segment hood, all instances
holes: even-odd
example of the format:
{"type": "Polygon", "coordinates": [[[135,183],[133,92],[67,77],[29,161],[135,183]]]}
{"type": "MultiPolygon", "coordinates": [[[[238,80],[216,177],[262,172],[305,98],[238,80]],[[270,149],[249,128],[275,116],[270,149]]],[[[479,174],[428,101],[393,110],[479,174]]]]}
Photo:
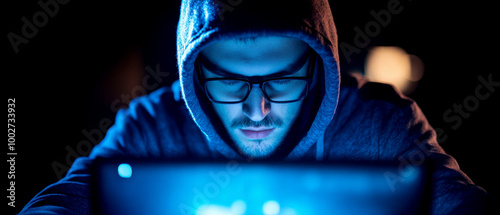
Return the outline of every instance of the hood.
{"type": "Polygon", "coordinates": [[[300,0],[296,1],[282,0],[183,0],[177,32],[177,57],[182,95],[186,105],[193,119],[208,140],[209,146],[229,159],[243,159],[240,155],[227,144],[216,131],[213,124],[203,109],[196,92],[196,86],[194,77],[196,73],[194,64],[199,52],[208,45],[217,41],[239,37],[277,36],[290,37],[304,41],[317,53],[323,67],[316,70],[316,72],[324,72],[324,78],[323,97],[317,113],[305,135],[284,159],[291,160],[300,159],[322,136],[334,115],[338,100],[340,80],[337,39],[336,30],[330,8],[327,0],[300,0]]]}

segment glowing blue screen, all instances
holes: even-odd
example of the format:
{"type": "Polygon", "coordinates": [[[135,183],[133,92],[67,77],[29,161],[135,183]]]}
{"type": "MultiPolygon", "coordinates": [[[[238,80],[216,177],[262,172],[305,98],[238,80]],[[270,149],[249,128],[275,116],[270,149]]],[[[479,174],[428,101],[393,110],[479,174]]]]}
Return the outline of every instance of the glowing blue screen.
{"type": "Polygon", "coordinates": [[[284,215],[321,214],[417,214],[420,206],[423,193],[423,174],[419,168],[412,168],[402,171],[396,167],[381,166],[318,165],[266,164],[262,163],[250,164],[240,164],[234,161],[225,163],[110,163],[100,166],[98,174],[98,208],[102,214],[155,214],[233,215],[250,214],[284,215]]]}

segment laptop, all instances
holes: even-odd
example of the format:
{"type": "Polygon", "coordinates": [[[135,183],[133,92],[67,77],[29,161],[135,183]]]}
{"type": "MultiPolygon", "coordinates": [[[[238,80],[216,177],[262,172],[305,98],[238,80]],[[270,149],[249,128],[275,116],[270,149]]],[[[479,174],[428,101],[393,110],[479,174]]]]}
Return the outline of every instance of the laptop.
{"type": "Polygon", "coordinates": [[[92,209],[94,214],[119,215],[136,215],[141,214],[158,215],[162,214],[197,215],[240,215],[247,214],[282,215],[325,214],[368,215],[425,214],[428,210],[429,187],[425,165],[409,166],[388,163],[336,162],[300,162],[214,161],[142,161],[141,160],[98,160],[93,167],[92,180],[92,209]]]}

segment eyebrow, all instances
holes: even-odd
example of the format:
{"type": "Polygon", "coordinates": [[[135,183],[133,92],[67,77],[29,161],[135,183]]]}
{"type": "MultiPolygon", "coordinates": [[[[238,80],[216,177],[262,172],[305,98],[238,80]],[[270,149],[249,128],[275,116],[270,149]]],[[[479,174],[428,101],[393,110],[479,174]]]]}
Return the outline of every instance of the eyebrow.
{"type": "MultiPolygon", "coordinates": [[[[266,76],[253,76],[254,77],[277,78],[284,76],[291,75],[297,73],[305,64],[310,57],[312,52],[310,47],[297,61],[295,61],[284,68],[284,69],[266,76]]],[[[236,74],[226,70],[215,64],[202,55],[197,56],[200,63],[210,72],[223,77],[231,77],[245,79],[252,76],[247,76],[239,74],[236,74]]]]}

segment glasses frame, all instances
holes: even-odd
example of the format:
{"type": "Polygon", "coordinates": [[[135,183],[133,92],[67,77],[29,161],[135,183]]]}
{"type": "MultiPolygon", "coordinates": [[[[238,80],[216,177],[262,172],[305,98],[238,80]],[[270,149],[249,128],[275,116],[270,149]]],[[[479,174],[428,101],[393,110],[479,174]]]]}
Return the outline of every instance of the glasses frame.
{"type": "Polygon", "coordinates": [[[208,99],[212,102],[226,104],[234,104],[244,102],[248,97],[251,91],[254,87],[254,85],[258,85],[267,100],[274,103],[290,103],[299,101],[304,99],[307,97],[311,83],[313,78],[315,65],[315,58],[313,53],[309,60],[309,64],[306,77],[286,77],[274,78],[266,79],[258,81],[251,81],[247,79],[235,78],[201,78],[201,71],[200,64],[198,61],[196,67],[198,75],[198,79],[208,99]],[[277,80],[303,80],[307,81],[304,96],[294,100],[286,101],[275,101],[271,99],[267,94],[263,87],[265,83],[270,81],[274,81],[277,80]],[[207,88],[207,82],[214,81],[220,81],[218,80],[239,81],[246,82],[248,89],[246,94],[241,100],[237,101],[227,102],[214,100],[210,95],[207,88]]]}

